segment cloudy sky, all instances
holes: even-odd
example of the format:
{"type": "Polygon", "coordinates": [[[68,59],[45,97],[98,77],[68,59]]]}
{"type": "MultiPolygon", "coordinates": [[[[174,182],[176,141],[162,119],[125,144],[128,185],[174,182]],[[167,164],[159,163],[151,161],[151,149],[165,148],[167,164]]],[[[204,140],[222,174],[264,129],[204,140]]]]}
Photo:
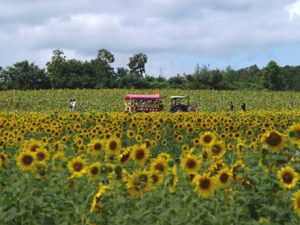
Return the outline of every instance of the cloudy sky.
{"type": "Polygon", "coordinates": [[[224,69],[229,65],[236,69],[256,64],[260,67],[264,67],[270,60],[275,60],[280,65],[300,65],[300,0],[108,0],[0,0],[0,66],[5,67],[23,60],[28,60],[37,64],[42,67],[50,60],[54,49],[62,49],[68,59],[74,58],[82,60],[95,59],[98,49],[105,48],[114,54],[116,61],[113,67],[126,66],[128,58],[134,54],[142,52],[148,55],[147,72],[152,75],[162,75],[167,77],[179,73],[190,73],[194,71],[196,64],[203,65],[208,65],[212,68],[224,69]]]}

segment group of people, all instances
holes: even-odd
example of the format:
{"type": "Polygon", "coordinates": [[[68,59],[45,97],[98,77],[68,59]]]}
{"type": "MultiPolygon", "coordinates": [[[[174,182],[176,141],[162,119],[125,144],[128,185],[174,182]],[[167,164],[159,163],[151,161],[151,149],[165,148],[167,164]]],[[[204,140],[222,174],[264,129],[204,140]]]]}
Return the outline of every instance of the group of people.
{"type": "MultiPolygon", "coordinates": [[[[229,107],[230,111],[233,111],[234,109],[234,104],[231,100],[229,103],[229,107]]],[[[246,104],[244,101],[241,106],[241,109],[244,111],[246,111],[246,104]]]]}
{"type": "Polygon", "coordinates": [[[75,99],[71,99],[69,104],[70,112],[74,112],[76,109],[76,100],[75,99]]]}

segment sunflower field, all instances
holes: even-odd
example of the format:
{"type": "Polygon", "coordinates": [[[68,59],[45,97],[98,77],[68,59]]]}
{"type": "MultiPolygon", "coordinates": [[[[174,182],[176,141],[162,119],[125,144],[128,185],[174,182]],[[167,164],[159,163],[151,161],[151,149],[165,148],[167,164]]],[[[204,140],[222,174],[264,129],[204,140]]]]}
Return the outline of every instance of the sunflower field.
{"type": "Polygon", "coordinates": [[[62,90],[58,91],[15,91],[1,92],[0,131],[0,225],[26,224],[30,225],[41,224],[50,225],[151,224],[171,225],[200,224],[226,224],[300,224],[300,186],[299,182],[300,164],[300,106],[298,94],[294,93],[204,91],[162,90],[161,95],[189,95],[200,107],[200,111],[191,113],[180,113],[160,112],[127,114],[122,112],[123,108],[122,96],[132,90],[62,90]],[[226,107],[231,98],[237,104],[243,101],[247,102],[249,110],[229,112],[226,107]],[[68,112],[68,100],[75,98],[78,102],[78,112],[68,112]]]}

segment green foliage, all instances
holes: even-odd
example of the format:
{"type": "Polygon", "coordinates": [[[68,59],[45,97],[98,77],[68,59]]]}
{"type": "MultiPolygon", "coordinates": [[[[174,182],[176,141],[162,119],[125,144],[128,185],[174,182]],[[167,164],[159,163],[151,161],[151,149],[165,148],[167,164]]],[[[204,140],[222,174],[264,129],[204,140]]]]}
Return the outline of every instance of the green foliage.
{"type": "Polygon", "coordinates": [[[166,78],[146,74],[145,66],[148,60],[147,54],[142,53],[136,54],[129,58],[128,68],[122,67],[115,69],[111,65],[115,60],[114,54],[105,49],[100,49],[97,54],[96,58],[89,61],[82,61],[74,59],[67,59],[62,50],[57,49],[53,51],[51,61],[46,64],[45,71],[32,63],[30,64],[26,61],[16,63],[12,66],[5,69],[0,68],[0,90],[15,89],[45,89],[49,88],[56,89],[71,88],[69,89],[84,88],[100,89],[109,88],[128,88],[133,87],[141,89],[181,88],[194,90],[199,89],[230,90],[261,90],[265,89],[274,91],[287,90],[300,91],[300,66],[287,66],[281,67],[274,61],[270,61],[267,66],[261,69],[256,65],[252,65],[248,67],[235,70],[228,66],[225,70],[213,69],[206,65],[200,66],[197,64],[194,72],[190,74],[179,74],[166,78]]]}

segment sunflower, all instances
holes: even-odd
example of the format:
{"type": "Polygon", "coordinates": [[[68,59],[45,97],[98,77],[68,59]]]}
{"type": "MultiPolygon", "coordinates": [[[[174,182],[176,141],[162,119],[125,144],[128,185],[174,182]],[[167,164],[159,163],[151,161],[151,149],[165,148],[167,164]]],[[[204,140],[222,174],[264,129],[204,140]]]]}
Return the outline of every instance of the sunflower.
{"type": "Polygon", "coordinates": [[[293,195],[292,202],[293,200],[293,207],[298,216],[300,217],[300,190],[297,190],[293,195]]]}
{"type": "Polygon", "coordinates": [[[152,185],[157,185],[161,184],[163,180],[163,176],[157,171],[153,170],[151,170],[149,174],[149,176],[151,180],[152,185]]]}
{"type": "Polygon", "coordinates": [[[144,145],[145,144],[147,149],[148,149],[152,148],[153,145],[152,140],[147,139],[144,141],[144,145]]]}
{"type": "Polygon", "coordinates": [[[230,185],[231,181],[232,181],[233,175],[231,171],[226,167],[224,167],[224,168],[220,170],[216,178],[217,184],[219,187],[224,188],[230,185]]]}
{"type": "Polygon", "coordinates": [[[166,173],[168,168],[168,161],[165,160],[160,158],[155,158],[157,159],[154,159],[151,163],[150,169],[153,171],[156,171],[162,173],[166,173]]]}
{"type": "Polygon", "coordinates": [[[214,142],[216,138],[216,137],[213,133],[209,132],[205,132],[205,133],[200,135],[200,144],[205,145],[203,146],[208,146],[214,142]]]}
{"type": "Polygon", "coordinates": [[[46,144],[39,140],[35,140],[31,139],[32,140],[25,141],[23,148],[26,151],[36,152],[39,148],[40,149],[44,148],[46,144]]]}
{"type": "Polygon", "coordinates": [[[295,124],[290,127],[289,128],[289,135],[291,142],[298,145],[299,148],[300,146],[300,124],[295,124]]]}
{"type": "Polygon", "coordinates": [[[161,152],[157,157],[157,159],[161,159],[167,161],[172,160],[172,157],[170,156],[171,155],[165,152],[161,152]]]}
{"type": "Polygon", "coordinates": [[[141,134],[137,134],[135,137],[135,140],[138,142],[142,142],[143,138],[141,134]]]}
{"type": "Polygon", "coordinates": [[[244,147],[243,143],[238,143],[237,146],[237,155],[239,159],[243,158],[243,153],[244,147]]]}
{"type": "Polygon", "coordinates": [[[131,157],[136,163],[140,165],[144,165],[145,163],[148,159],[149,155],[149,150],[144,146],[146,145],[139,145],[141,146],[135,145],[133,148],[133,149],[131,153],[131,157]]]}
{"type": "Polygon", "coordinates": [[[42,164],[45,164],[46,162],[49,158],[49,154],[46,150],[42,148],[43,149],[37,149],[36,153],[35,151],[36,159],[37,161],[42,164]]]}
{"type": "Polygon", "coordinates": [[[223,142],[213,142],[209,147],[209,155],[213,157],[222,157],[225,153],[225,146],[223,142]]]}
{"type": "Polygon", "coordinates": [[[280,182],[280,185],[284,188],[289,189],[294,187],[295,186],[296,186],[298,179],[299,179],[298,174],[292,167],[287,166],[282,168],[277,172],[277,175],[280,182]]]}
{"type": "Polygon", "coordinates": [[[187,173],[197,172],[200,168],[200,164],[201,162],[193,155],[189,155],[191,154],[184,156],[181,161],[181,168],[187,173]]]}
{"type": "Polygon", "coordinates": [[[152,180],[149,175],[149,172],[148,172],[144,170],[137,170],[132,173],[134,174],[129,175],[128,181],[127,185],[126,185],[129,192],[133,197],[140,197],[141,195],[142,194],[147,191],[150,190],[152,180]]]}
{"type": "Polygon", "coordinates": [[[162,146],[167,146],[168,145],[168,141],[165,139],[164,138],[161,142],[162,146]]]}
{"type": "Polygon", "coordinates": [[[95,162],[91,164],[88,168],[88,172],[87,172],[89,177],[93,179],[95,179],[99,177],[100,173],[100,169],[101,163],[99,162],[95,162]]]}
{"type": "Polygon", "coordinates": [[[0,168],[3,168],[7,166],[8,162],[8,158],[7,154],[0,152],[0,168]]]}
{"type": "Polygon", "coordinates": [[[107,140],[105,144],[105,148],[106,152],[113,155],[117,155],[120,152],[121,148],[121,140],[115,137],[111,137],[111,138],[107,140]]]}
{"type": "Polygon", "coordinates": [[[98,139],[95,139],[91,141],[92,142],[88,144],[88,150],[89,154],[94,155],[98,155],[98,156],[100,155],[103,150],[104,152],[104,142],[102,140],[98,139]]]}
{"type": "Polygon", "coordinates": [[[68,162],[68,166],[67,164],[69,170],[72,175],[72,176],[76,177],[80,177],[85,173],[87,168],[86,167],[86,161],[79,156],[76,156],[78,157],[72,159],[72,160],[68,162]]]}
{"type": "Polygon", "coordinates": [[[25,152],[20,152],[18,156],[17,157],[17,164],[20,169],[26,171],[34,171],[35,169],[34,164],[36,160],[36,156],[35,156],[34,152],[27,151],[25,152]]]}
{"type": "Polygon", "coordinates": [[[262,143],[266,145],[267,150],[269,150],[271,152],[275,152],[279,150],[283,145],[284,141],[284,136],[280,133],[276,131],[272,130],[272,131],[265,133],[262,137],[262,143]]]}
{"type": "Polygon", "coordinates": [[[126,164],[128,161],[130,157],[131,151],[132,150],[128,149],[126,150],[122,153],[118,155],[118,162],[120,162],[122,164],[126,164]]]}
{"type": "Polygon", "coordinates": [[[177,166],[173,166],[171,170],[171,173],[169,177],[169,187],[170,193],[174,193],[176,186],[178,182],[177,166]]]}
{"type": "Polygon", "coordinates": [[[197,175],[193,180],[193,182],[192,182],[195,186],[195,192],[199,195],[197,196],[202,197],[206,198],[210,196],[214,193],[215,189],[215,182],[214,178],[209,176],[210,175],[197,175]]]}
{"type": "Polygon", "coordinates": [[[100,202],[102,197],[105,193],[108,188],[108,186],[104,185],[100,185],[100,186],[97,192],[94,196],[92,202],[90,211],[93,213],[97,212],[99,210],[100,206],[100,202]]]}
{"type": "Polygon", "coordinates": [[[129,138],[134,138],[135,136],[135,132],[132,130],[127,130],[126,132],[126,136],[129,138]]]}

